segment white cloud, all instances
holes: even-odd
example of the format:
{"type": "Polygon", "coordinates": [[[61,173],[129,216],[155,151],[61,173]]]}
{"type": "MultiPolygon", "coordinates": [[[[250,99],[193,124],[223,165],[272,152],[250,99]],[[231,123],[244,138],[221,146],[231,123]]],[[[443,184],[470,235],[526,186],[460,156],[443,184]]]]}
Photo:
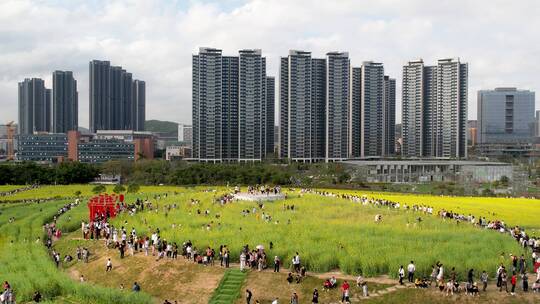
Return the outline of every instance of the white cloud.
{"type": "Polygon", "coordinates": [[[16,120],[17,114],[17,82],[27,77],[43,77],[50,88],[52,70],[74,70],[79,86],[79,120],[84,127],[88,124],[88,62],[93,59],[107,59],[133,73],[134,77],[147,81],[147,117],[182,122],[191,121],[191,55],[200,46],[210,46],[223,49],[225,54],[236,54],[240,48],[262,48],[267,60],[269,74],[277,76],[279,57],[286,55],[289,49],[311,50],[318,58],[331,50],[349,51],[354,66],[366,60],[383,61],[387,74],[398,79],[398,113],[402,67],[408,60],[423,58],[427,64],[434,64],[439,57],[459,57],[470,64],[469,93],[469,118],[476,118],[476,90],[502,86],[512,86],[539,91],[538,76],[540,69],[540,46],[536,43],[540,30],[540,2],[532,0],[514,2],[501,0],[405,1],[394,0],[362,1],[255,0],[249,1],[175,1],[157,0],[105,1],[76,1],[2,0],[0,4],[0,115],[0,121],[16,120]]]}

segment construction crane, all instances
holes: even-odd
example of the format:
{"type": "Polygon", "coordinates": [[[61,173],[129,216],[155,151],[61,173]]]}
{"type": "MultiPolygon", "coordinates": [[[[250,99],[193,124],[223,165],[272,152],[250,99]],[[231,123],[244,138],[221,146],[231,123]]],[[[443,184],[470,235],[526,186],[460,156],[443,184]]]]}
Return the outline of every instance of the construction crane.
{"type": "Polygon", "coordinates": [[[12,121],[6,124],[7,130],[7,160],[14,160],[14,139],[15,129],[13,125],[15,123],[12,121]]]}

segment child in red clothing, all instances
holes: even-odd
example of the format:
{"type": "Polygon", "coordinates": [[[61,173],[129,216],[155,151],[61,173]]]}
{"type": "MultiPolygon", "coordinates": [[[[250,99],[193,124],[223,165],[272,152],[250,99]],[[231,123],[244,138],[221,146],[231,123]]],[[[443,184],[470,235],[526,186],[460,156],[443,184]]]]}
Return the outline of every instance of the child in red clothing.
{"type": "Polygon", "coordinates": [[[515,271],[514,271],[512,276],[511,279],[511,283],[512,287],[511,290],[511,294],[514,295],[515,293],[515,289],[517,282],[517,276],[515,271]]]}

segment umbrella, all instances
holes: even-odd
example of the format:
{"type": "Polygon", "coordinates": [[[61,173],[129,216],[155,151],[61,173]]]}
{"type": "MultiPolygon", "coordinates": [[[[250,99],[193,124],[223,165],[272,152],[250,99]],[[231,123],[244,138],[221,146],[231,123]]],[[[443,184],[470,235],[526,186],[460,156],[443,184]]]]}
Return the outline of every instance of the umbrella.
{"type": "Polygon", "coordinates": [[[264,246],[262,245],[258,245],[257,244],[256,249],[260,250],[264,250],[264,246]]]}

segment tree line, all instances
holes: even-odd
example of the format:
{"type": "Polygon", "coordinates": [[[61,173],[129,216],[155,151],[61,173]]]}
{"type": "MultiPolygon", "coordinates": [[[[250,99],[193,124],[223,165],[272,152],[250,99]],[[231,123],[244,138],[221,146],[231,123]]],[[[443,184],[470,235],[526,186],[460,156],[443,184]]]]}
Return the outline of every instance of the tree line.
{"type": "Polygon", "coordinates": [[[67,162],[54,165],[43,165],[31,162],[25,162],[21,163],[7,163],[0,165],[0,185],[9,184],[15,185],[36,184],[81,184],[93,181],[99,175],[100,170],[97,166],[93,165],[76,162],[67,162]]]}

